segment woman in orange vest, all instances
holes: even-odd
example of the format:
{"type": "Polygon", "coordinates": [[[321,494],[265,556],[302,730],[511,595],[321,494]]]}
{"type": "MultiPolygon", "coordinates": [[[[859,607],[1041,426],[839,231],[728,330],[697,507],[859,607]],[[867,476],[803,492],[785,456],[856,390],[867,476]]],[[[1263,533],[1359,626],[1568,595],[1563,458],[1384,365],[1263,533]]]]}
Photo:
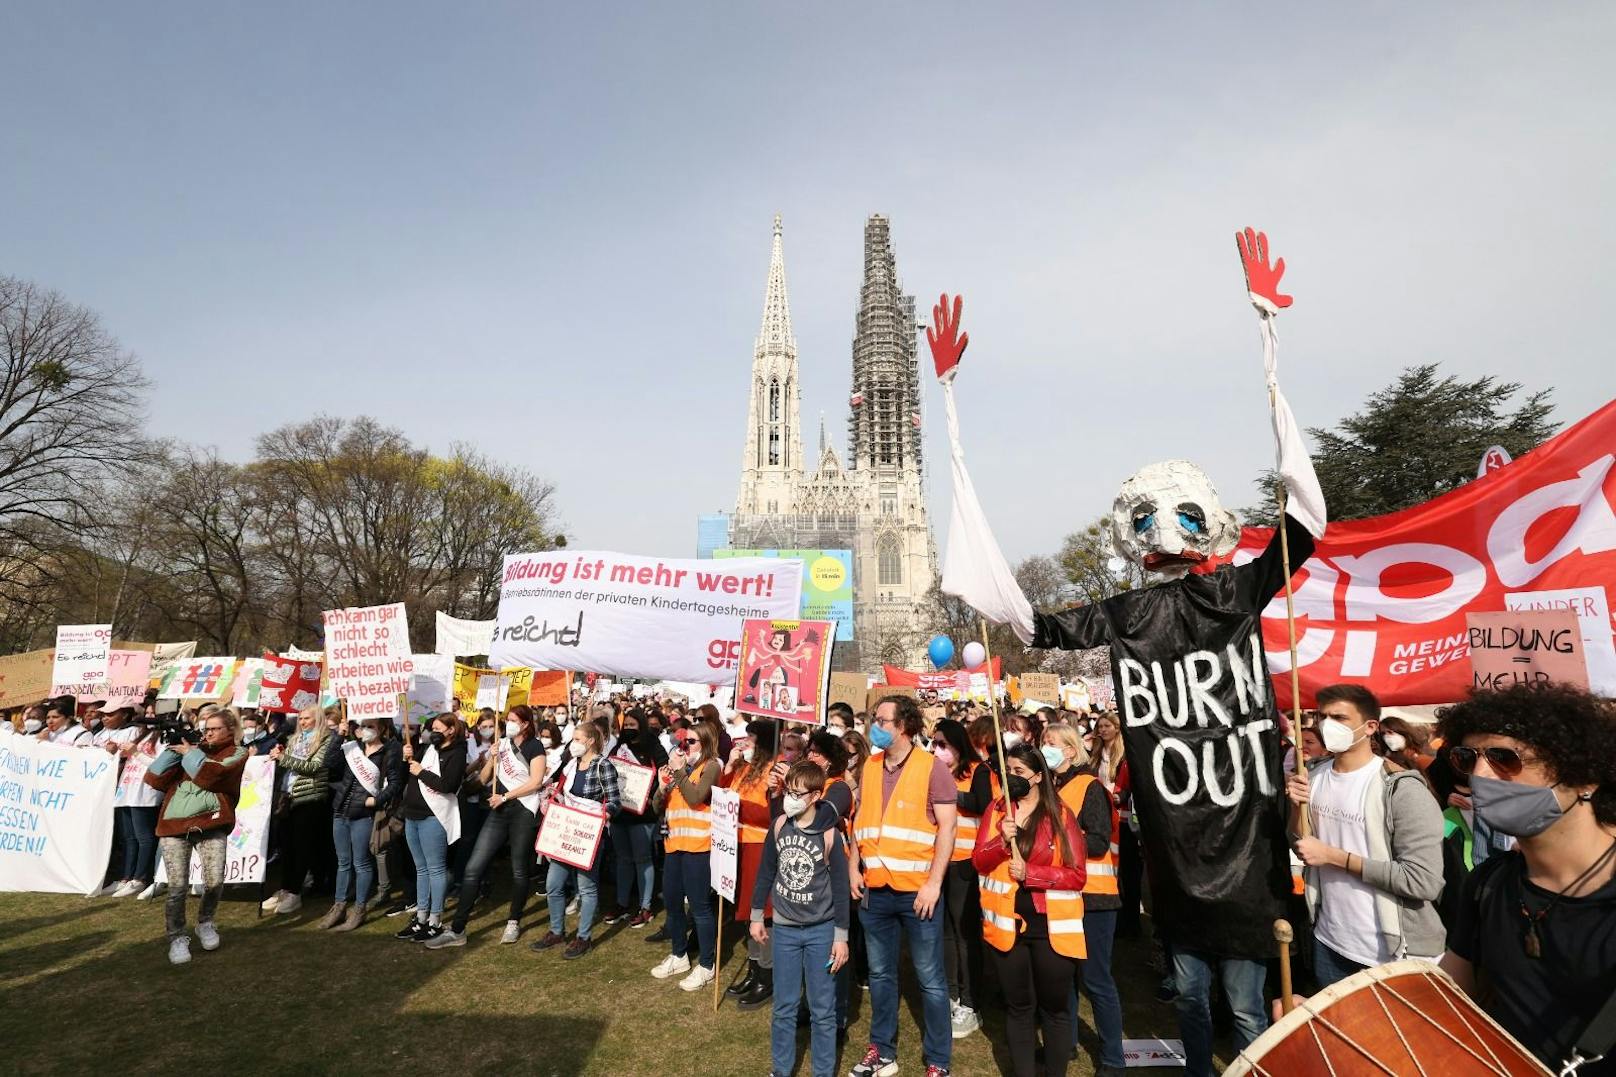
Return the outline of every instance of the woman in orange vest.
{"type": "MultiPolygon", "coordinates": [[[[1084,933],[1087,954],[1081,963],[1080,980],[1092,1006],[1101,1048],[1096,1063],[1096,1077],[1120,1077],[1125,1068],[1122,1041],[1122,1013],[1118,991],[1112,972],[1112,949],[1120,901],[1117,871],[1120,839],[1120,818],[1111,795],[1088,766],[1089,758],[1080,733],[1070,725],[1056,724],[1045,729],[1043,751],[1062,801],[1077,818],[1085,842],[1084,933]]],[[[1077,1001],[1075,990],[1070,996],[1070,1012],[1075,1028],[1077,1001]]]]}
{"type": "Polygon", "coordinates": [[[716,960],[716,921],[710,894],[710,793],[722,770],[717,757],[717,739],[709,722],[697,722],[677,735],[668,766],[661,768],[656,801],[660,809],[665,803],[668,829],[664,863],[664,898],[671,953],[651,971],[658,980],[685,973],[678,986],[687,991],[696,991],[713,982],[716,960]],[[685,903],[688,898],[698,937],[698,964],[692,969],[687,954],[687,927],[685,903]]]}
{"type": "Polygon", "coordinates": [[[1040,1023],[1043,1031],[1045,1077],[1064,1077],[1073,1046],[1073,1029],[1069,1014],[1069,998],[1079,961],[1085,956],[1082,889],[1086,880],[1083,838],[1075,817],[1058,797],[1051,772],[1039,747],[1020,743],[1005,752],[1009,773],[1005,785],[1011,807],[1007,816],[1004,800],[994,801],[983,816],[972,858],[978,874],[984,939],[990,947],[1006,1002],[1006,1032],[1015,1077],[1034,1077],[1040,1023]]]}
{"type": "MultiPolygon", "coordinates": [[[[746,735],[735,740],[720,783],[740,796],[737,895],[752,895],[771,820],[770,801],[775,797],[789,765],[779,760],[776,748],[776,723],[772,720],[754,720],[745,726],[746,735]]],[[[727,995],[737,999],[738,1008],[748,1010],[762,1007],[773,997],[773,966],[771,945],[747,935],[748,968],[745,976],[726,990],[727,995]]],[[[734,919],[749,926],[751,910],[746,899],[736,901],[734,919]]]]}
{"type": "Polygon", "coordinates": [[[974,993],[981,978],[982,954],[982,932],[976,871],[971,863],[981,816],[997,793],[990,780],[991,768],[982,764],[961,723],[950,718],[937,722],[930,751],[950,770],[958,790],[955,847],[944,883],[945,913],[943,939],[945,969],[951,1001],[952,1036],[957,1039],[967,1036],[981,1026],[974,993]]]}

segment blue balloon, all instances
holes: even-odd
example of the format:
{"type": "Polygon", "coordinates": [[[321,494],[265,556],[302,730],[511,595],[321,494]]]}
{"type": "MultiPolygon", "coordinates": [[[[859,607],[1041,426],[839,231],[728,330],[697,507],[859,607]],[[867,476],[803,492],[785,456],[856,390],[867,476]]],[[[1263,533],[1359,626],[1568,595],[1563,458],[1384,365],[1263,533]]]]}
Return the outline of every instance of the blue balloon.
{"type": "Polygon", "coordinates": [[[954,645],[950,637],[941,634],[932,638],[929,643],[928,650],[929,656],[935,667],[940,669],[948,664],[953,658],[955,651],[954,645]]]}

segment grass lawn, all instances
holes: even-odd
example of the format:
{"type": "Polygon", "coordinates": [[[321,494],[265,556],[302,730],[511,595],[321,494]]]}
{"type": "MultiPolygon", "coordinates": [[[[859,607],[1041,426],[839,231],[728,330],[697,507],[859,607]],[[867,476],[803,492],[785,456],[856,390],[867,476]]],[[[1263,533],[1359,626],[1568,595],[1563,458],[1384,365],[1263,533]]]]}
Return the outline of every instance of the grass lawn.
{"type": "MultiPolygon", "coordinates": [[[[228,888],[219,916],[223,947],[208,954],[193,940],[193,961],[177,968],[167,963],[161,901],[0,893],[0,1072],[20,1074],[317,1074],[758,1075],[769,1072],[768,1010],[740,1013],[729,1000],[714,1014],[711,989],[693,995],[648,975],[667,948],[641,942],[650,929],[598,928],[596,950],[578,962],[529,952],[526,943],[542,935],[543,896],[531,902],[522,943],[499,946],[505,911],[500,900],[479,905],[467,947],[433,952],[390,938],[403,921],[378,917],[351,934],[327,934],[312,926],[328,905],[311,897],[296,916],[257,919],[256,887],[228,888]]],[[[1177,1036],[1172,1008],[1156,1002],[1146,943],[1119,942],[1115,964],[1123,997],[1127,1036],[1177,1036]]],[[[964,1077],[1002,1072],[1000,1012],[991,986],[986,1028],[955,1043],[953,1072],[964,1077]]],[[[920,1075],[918,996],[906,989],[899,1034],[902,1074],[920,1075]]],[[[855,992],[853,1029],[836,1071],[844,1075],[867,1042],[869,996],[855,992]]],[[[745,959],[737,923],[724,924],[724,981],[745,959]]],[[[1089,1074],[1092,1027],[1084,1001],[1081,1053],[1069,1073],[1089,1074]]],[[[810,1073],[805,1059],[798,1059],[797,1075],[810,1073]]]]}

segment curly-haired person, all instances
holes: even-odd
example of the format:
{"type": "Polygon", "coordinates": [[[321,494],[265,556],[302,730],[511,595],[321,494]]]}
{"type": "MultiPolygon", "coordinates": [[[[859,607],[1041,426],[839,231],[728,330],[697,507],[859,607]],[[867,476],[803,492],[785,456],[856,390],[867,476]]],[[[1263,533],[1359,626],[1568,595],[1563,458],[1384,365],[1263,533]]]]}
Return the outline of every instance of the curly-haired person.
{"type": "MultiPolygon", "coordinates": [[[[1452,768],[1470,779],[1475,811],[1493,830],[1516,837],[1516,851],[1491,857],[1466,880],[1441,964],[1494,1018],[1554,1070],[1568,1058],[1575,1042],[1616,989],[1616,706],[1569,686],[1523,686],[1477,693],[1439,716],[1452,768]]],[[[1582,1067],[1581,1077],[1616,1076],[1616,1057],[1582,1067]]]]}

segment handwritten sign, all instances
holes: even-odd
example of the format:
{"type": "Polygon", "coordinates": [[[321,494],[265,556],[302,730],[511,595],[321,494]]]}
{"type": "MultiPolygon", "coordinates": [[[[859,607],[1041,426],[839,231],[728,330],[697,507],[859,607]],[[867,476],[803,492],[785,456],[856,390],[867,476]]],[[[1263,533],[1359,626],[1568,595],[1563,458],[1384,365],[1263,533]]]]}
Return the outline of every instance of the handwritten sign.
{"type": "Polygon", "coordinates": [[[551,803],[546,811],[535,848],[537,855],[586,871],[593,867],[607,822],[604,812],[589,811],[561,801],[551,803]]]}
{"type": "Polygon", "coordinates": [[[649,802],[656,776],[655,769],[613,754],[609,759],[618,772],[621,804],[624,810],[637,814],[643,814],[649,802]]]}
{"type": "Polygon", "coordinates": [[[856,672],[839,672],[831,674],[828,696],[828,705],[843,703],[852,709],[855,713],[863,709],[868,689],[868,679],[864,674],[856,672]]]}
{"type": "Polygon", "coordinates": [[[81,702],[101,701],[108,711],[124,707],[139,708],[147,692],[152,658],[151,651],[112,649],[109,654],[106,680],[98,687],[91,689],[86,697],[81,697],[81,702]]]}
{"type": "Polygon", "coordinates": [[[6,709],[34,704],[43,700],[51,692],[55,651],[50,648],[0,657],[0,708],[6,709]]]}
{"type": "Polygon", "coordinates": [[[113,803],[118,775],[116,758],[106,753],[41,742],[29,737],[15,736],[0,739],[0,891],[27,891],[92,895],[101,885],[112,843],[113,803]]]}
{"type": "Polygon", "coordinates": [[[1020,680],[1021,691],[1025,698],[1053,706],[1060,705],[1060,680],[1057,674],[1028,672],[1022,674],[1020,680]]]}
{"type": "MultiPolygon", "coordinates": [[[[267,863],[267,848],[275,764],[266,756],[253,756],[245,762],[239,796],[235,808],[235,823],[227,840],[224,884],[262,882],[267,863]]],[[[204,884],[200,856],[192,855],[188,880],[194,885],[204,884]]],[[[167,881],[164,863],[159,856],[154,877],[157,882],[167,881]]]]}
{"type": "Polygon", "coordinates": [[[710,832],[711,840],[710,863],[710,883],[713,890],[733,905],[736,901],[736,892],[738,873],[738,837],[741,796],[736,792],[714,786],[710,796],[710,832]]]}
{"type": "Polygon", "coordinates": [[[1468,637],[1475,689],[1496,690],[1523,683],[1563,683],[1586,689],[1589,683],[1581,629],[1576,613],[1568,609],[1549,610],[1521,610],[1467,614],[1468,637]]]}
{"type": "Polygon", "coordinates": [[[398,697],[409,690],[414,669],[404,603],[323,611],[327,667],[332,691],[347,702],[349,718],[391,718],[398,712],[398,697]]]}
{"type": "Polygon", "coordinates": [[[111,624],[97,625],[62,625],[57,627],[51,695],[87,696],[105,682],[112,639],[111,624]]]}
{"type": "Polygon", "coordinates": [[[408,717],[414,723],[425,723],[438,713],[453,713],[455,709],[453,699],[453,684],[455,676],[455,663],[452,657],[438,654],[415,654],[413,658],[413,670],[407,696],[408,717]]]}

